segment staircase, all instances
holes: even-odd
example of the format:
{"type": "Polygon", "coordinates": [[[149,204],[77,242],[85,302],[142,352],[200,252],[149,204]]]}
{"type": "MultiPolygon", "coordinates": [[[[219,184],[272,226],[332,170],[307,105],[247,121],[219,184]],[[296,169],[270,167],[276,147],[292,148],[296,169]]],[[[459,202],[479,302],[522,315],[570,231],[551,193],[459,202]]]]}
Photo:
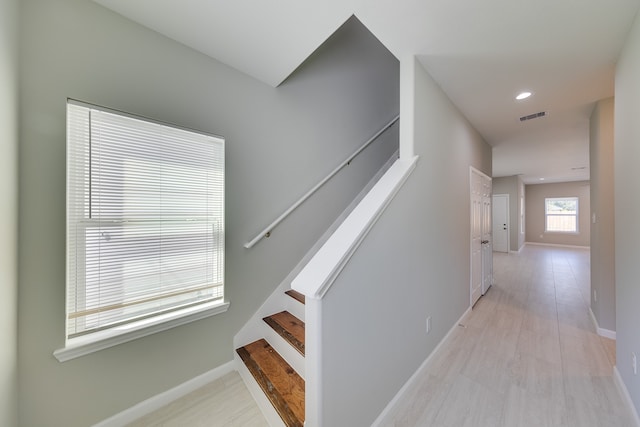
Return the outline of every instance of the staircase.
{"type": "MultiPolygon", "coordinates": [[[[239,348],[236,351],[244,366],[251,375],[268,400],[279,417],[276,421],[269,408],[262,408],[271,425],[278,424],[290,427],[303,427],[305,418],[305,382],[303,378],[304,371],[305,335],[304,310],[305,296],[295,291],[290,290],[285,292],[287,300],[286,306],[287,310],[275,313],[263,318],[265,329],[264,337],[239,348]]],[[[259,404],[265,400],[249,387],[259,404]]]]}

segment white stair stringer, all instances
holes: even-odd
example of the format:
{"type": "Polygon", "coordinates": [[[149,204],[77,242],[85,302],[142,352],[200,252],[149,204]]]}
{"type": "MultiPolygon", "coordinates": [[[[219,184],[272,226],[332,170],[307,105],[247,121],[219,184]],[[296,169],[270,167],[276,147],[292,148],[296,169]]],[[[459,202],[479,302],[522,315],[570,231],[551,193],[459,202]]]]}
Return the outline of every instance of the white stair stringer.
{"type": "Polygon", "coordinates": [[[282,419],[273,406],[245,364],[240,357],[237,352],[234,352],[234,358],[236,362],[238,372],[263,415],[271,427],[286,427],[282,419]]]}

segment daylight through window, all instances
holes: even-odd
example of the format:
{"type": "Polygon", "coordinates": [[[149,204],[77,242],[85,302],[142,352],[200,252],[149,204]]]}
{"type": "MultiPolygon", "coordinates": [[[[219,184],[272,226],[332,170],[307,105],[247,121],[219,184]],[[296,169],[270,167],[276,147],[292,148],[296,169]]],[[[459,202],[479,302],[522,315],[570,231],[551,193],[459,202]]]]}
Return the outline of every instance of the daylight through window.
{"type": "Polygon", "coordinates": [[[568,197],[566,198],[545,198],[545,206],[546,232],[553,232],[578,233],[578,197],[568,197]]]}
{"type": "Polygon", "coordinates": [[[149,121],[98,107],[70,101],[67,107],[67,340],[105,330],[111,330],[172,313],[179,313],[203,305],[223,304],[224,252],[224,139],[149,121]]]}

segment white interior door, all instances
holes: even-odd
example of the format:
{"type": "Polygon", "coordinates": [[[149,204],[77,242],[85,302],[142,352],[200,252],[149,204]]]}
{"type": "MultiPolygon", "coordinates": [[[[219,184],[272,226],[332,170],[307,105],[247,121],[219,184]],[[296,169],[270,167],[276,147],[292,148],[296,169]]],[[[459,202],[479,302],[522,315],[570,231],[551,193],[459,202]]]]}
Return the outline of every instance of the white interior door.
{"type": "Polygon", "coordinates": [[[471,168],[470,179],[470,186],[471,206],[470,217],[471,239],[471,273],[470,281],[471,291],[470,302],[472,307],[482,294],[482,283],[483,279],[482,268],[482,250],[483,232],[482,227],[483,205],[483,176],[478,172],[471,168]]]}
{"type": "Polygon", "coordinates": [[[492,225],[493,235],[493,251],[509,253],[509,194],[499,194],[497,195],[493,195],[493,205],[492,209],[493,217],[492,225]]]}

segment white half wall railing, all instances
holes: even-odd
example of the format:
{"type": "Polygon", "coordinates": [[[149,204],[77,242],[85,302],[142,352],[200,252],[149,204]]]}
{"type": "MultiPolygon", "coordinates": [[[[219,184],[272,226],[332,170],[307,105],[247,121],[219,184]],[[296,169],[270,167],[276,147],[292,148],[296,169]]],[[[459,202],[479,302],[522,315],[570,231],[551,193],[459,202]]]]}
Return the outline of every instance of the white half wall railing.
{"type": "MultiPolygon", "coordinates": [[[[323,421],[327,409],[324,405],[324,361],[322,352],[323,338],[328,338],[323,335],[324,323],[327,318],[323,316],[324,302],[323,298],[372,228],[407,180],[416,166],[419,157],[414,156],[408,159],[398,158],[394,163],[352,211],[291,282],[291,287],[306,296],[305,313],[305,425],[309,427],[319,427],[325,425],[323,421]]],[[[352,300],[344,300],[344,304],[353,305],[352,300]]]]}
{"type": "Polygon", "coordinates": [[[297,201],[270,224],[266,227],[251,240],[244,244],[245,248],[249,249],[262,239],[270,237],[272,230],[276,227],[289,215],[315,193],[320,188],[338,173],[343,168],[349,164],[356,157],[379,137],[399,120],[399,115],[398,115],[384,126],[345,160],[332,171],[323,179],[305,194],[297,201]]]}

